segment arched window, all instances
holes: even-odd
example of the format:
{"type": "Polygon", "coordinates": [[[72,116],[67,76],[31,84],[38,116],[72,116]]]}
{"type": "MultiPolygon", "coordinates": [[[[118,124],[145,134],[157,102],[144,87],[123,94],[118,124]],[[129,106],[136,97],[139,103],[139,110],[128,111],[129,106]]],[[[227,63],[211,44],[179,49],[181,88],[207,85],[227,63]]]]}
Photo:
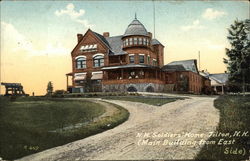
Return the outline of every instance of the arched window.
{"type": "Polygon", "coordinates": [[[78,57],[80,58],[76,58],[76,67],[77,69],[81,69],[86,68],[86,57],[78,57]]]}
{"type": "Polygon", "coordinates": [[[104,56],[102,55],[97,55],[93,57],[93,66],[95,67],[99,67],[104,66],[104,56]]]}

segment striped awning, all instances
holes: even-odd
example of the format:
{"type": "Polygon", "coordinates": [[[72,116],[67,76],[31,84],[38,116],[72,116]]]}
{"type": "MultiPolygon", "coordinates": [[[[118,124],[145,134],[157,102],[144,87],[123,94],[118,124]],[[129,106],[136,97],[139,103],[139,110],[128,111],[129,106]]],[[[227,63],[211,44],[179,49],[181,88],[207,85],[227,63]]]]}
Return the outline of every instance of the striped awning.
{"type": "Polygon", "coordinates": [[[92,75],[91,80],[99,80],[103,79],[103,73],[102,72],[96,73],[93,72],[92,75]]]}
{"type": "Polygon", "coordinates": [[[85,80],[86,78],[86,73],[76,73],[74,79],[75,80],[85,80]]]}

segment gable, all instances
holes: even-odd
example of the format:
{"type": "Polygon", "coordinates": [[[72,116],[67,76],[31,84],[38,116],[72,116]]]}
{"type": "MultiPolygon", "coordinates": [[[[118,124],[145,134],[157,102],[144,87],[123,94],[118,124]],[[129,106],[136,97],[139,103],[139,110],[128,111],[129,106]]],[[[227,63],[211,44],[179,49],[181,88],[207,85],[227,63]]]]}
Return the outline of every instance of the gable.
{"type": "Polygon", "coordinates": [[[72,51],[71,54],[72,56],[77,54],[80,53],[80,49],[89,48],[95,49],[96,47],[97,51],[106,52],[110,48],[98,37],[97,36],[97,35],[89,29],[84,35],[82,39],[75,47],[72,51]]]}

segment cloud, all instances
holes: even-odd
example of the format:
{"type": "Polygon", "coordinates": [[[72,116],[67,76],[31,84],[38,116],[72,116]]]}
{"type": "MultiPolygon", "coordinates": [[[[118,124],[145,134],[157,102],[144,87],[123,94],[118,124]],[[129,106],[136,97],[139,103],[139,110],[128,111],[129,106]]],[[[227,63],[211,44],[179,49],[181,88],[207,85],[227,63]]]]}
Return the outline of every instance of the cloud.
{"type": "Polygon", "coordinates": [[[203,12],[202,17],[206,19],[211,20],[221,17],[227,15],[227,13],[222,11],[215,10],[211,8],[208,8],[203,12]]]}
{"type": "Polygon", "coordinates": [[[22,54],[19,53],[22,53],[24,57],[24,53],[29,56],[46,55],[52,55],[59,54],[57,55],[69,54],[70,52],[70,50],[65,48],[62,44],[58,43],[59,44],[54,44],[50,42],[47,42],[47,46],[42,49],[37,49],[33,47],[32,41],[27,39],[26,36],[19,32],[12,24],[1,21],[1,53],[13,54],[21,56],[20,55],[22,54]]]}
{"type": "Polygon", "coordinates": [[[190,25],[185,26],[181,26],[181,30],[186,31],[198,29],[202,29],[205,27],[201,25],[200,26],[200,21],[198,20],[194,20],[196,21],[192,21],[194,22],[190,25]]]}
{"type": "Polygon", "coordinates": [[[66,7],[65,9],[57,10],[55,11],[55,15],[59,17],[60,16],[64,15],[68,15],[71,19],[72,20],[83,25],[87,28],[89,28],[93,26],[94,25],[91,25],[88,21],[88,20],[80,18],[85,14],[85,10],[81,9],[78,11],[75,10],[75,6],[71,3],[69,3],[66,7]]]}
{"type": "Polygon", "coordinates": [[[1,45],[3,48],[4,49],[8,47],[9,50],[14,51],[23,50],[28,51],[32,51],[33,49],[32,43],[23,35],[11,24],[1,21],[1,45]],[[9,48],[10,44],[13,47],[9,48]]]}
{"type": "Polygon", "coordinates": [[[202,46],[208,48],[212,50],[223,50],[228,46],[225,44],[219,43],[211,42],[211,40],[202,40],[197,44],[200,46],[202,46]]]}

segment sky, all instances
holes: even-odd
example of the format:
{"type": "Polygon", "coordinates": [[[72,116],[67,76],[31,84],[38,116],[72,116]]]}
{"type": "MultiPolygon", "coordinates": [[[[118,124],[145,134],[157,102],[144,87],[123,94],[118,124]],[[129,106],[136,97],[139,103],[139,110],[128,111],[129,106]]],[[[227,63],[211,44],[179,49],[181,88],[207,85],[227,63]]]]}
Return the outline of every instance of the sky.
{"type": "MultiPolygon", "coordinates": [[[[249,2],[245,1],[180,1],[91,1],[0,1],[1,13],[1,73],[0,82],[10,82],[21,83],[24,87],[25,92],[29,94],[42,95],[46,94],[46,88],[48,81],[52,81],[55,90],[62,89],[66,89],[66,78],[65,74],[72,71],[71,56],[71,52],[77,42],[77,33],[85,33],[89,28],[97,33],[109,32],[110,36],[123,35],[130,22],[134,19],[136,12],[138,20],[146,27],[148,32],[154,33],[154,5],[155,7],[155,33],[154,37],[160,41],[165,47],[164,52],[164,63],[166,64],[172,61],[190,59],[198,59],[198,53],[200,50],[200,70],[206,70],[211,73],[221,73],[225,71],[227,67],[223,63],[223,58],[225,58],[225,48],[230,48],[227,39],[228,29],[235,19],[243,20],[249,18],[249,2]]],[[[3,94],[5,90],[2,85],[0,93],[3,94]]]]}

